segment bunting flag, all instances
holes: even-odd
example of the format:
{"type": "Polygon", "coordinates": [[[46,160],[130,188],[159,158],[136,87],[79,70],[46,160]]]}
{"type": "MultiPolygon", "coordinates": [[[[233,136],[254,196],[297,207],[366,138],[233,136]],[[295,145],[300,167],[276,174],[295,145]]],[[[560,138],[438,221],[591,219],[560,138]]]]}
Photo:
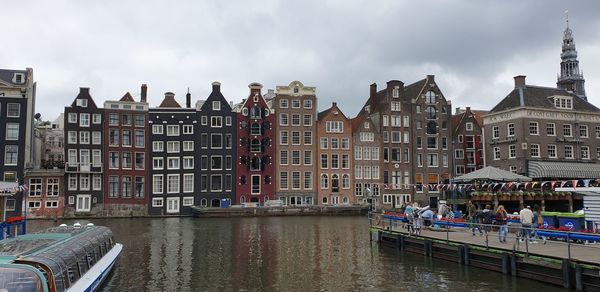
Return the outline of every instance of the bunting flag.
{"type": "Polygon", "coordinates": [[[555,183],[556,185],[557,181],[552,181],[550,184],[550,188],[553,189],[555,189],[555,183]]]}
{"type": "Polygon", "coordinates": [[[14,187],[8,187],[0,189],[0,193],[11,193],[11,194],[24,191],[29,189],[27,184],[23,185],[18,185],[14,187]]]}
{"type": "Polygon", "coordinates": [[[564,187],[567,183],[567,181],[562,181],[560,185],[560,187],[564,187]]]}
{"type": "Polygon", "coordinates": [[[572,180],[572,185],[574,189],[577,187],[578,180],[572,180]]]}
{"type": "Polygon", "coordinates": [[[587,179],[582,181],[584,182],[584,187],[589,187],[589,185],[591,181],[591,179],[587,179]]]}

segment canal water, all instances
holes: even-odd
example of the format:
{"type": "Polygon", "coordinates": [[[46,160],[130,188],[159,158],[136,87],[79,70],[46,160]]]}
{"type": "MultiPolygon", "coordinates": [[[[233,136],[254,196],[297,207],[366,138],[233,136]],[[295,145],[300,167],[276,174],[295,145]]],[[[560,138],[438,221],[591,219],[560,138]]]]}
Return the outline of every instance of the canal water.
{"type": "MultiPolygon", "coordinates": [[[[104,287],[103,291],[324,291],[543,291],[564,291],[560,288],[525,279],[511,277],[477,268],[469,268],[450,262],[408,253],[401,253],[389,248],[381,248],[369,239],[368,220],[363,216],[343,217],[320,217],[205,218],[146,218],[124,219],[94,219],[93,223],[110,227],[115,235],[117,242],[124,243],[124,251],[114,272],[104,287]]],[[[76,221],[69,220],[64,222],[42,221],[29,221],[29,232],[64,223],[72,224],[76,221]]]]}

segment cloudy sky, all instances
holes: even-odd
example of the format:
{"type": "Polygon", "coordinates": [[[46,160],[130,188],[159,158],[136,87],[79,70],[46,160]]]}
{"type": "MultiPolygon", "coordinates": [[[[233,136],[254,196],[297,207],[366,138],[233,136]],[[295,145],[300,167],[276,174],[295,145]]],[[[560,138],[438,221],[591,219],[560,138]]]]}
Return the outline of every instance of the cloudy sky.
{"type": "Polygon", "coordinates": [[[335,101],[348,116],[354,116],[365,101],[371,83],[377,82],[381,89],[388,80],[397,79],[409,84],[433,74],[445,95],[455,106],[490,109],[513,88],[513,75],[527,75],[527,84],[554,86],[559,68],[562,36],[565,26],[565,10],[569,9],[570,21],[579,54],[580,68],[585,72],[587,97],[593,104],[600,104],[600,1],[322,1],[26,1],[3,2],[3,40],[0,52],[0,67],[13,69],[34,68],[34,77],[38,83],[37,110],[46,119],[53,119],[76,97],[79,87],[90,87],[92,95],[99,104],[108,99],[119,99],[127,91],[138,98],[142,82],[148,84],[150,106],[158,106],[165,91],[173,91],[181,104],[188,87],[195,100],[207,98],[214,80],[221,81],[223,94],[230,100],[237,102],[248,95],[248,84],[257,80],[269,89],[296,80],[317,88],[320,111],[335,101]]]}

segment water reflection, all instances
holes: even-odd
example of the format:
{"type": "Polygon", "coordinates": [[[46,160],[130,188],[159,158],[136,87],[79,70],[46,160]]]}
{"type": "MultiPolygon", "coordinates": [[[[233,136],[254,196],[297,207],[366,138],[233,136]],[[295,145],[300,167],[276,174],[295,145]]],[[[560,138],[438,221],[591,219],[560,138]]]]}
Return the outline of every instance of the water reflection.
{"type": "MultiPolygon", "coordinates": [[[[518,279],[479,269],[469,268],[450,262],[428,258],[420,255],[399,252],[392,249],[383,249],[369,241],[368,221],[361,217],[271,217],[267,218],[223,218],[207,219],[189,218],[95,219],[94,224],[110,226],[118,241],[124,244],[125,249],[116,269],[103,291],[380,291],[384,290],[399,291],[520,291],[530,289],[543,289],[547,292],[563,290],[558,288],[523,279],[518,279]]],[[[60,224],[48,221],[31,221],[29,225],[30,231],[60,224]]],[[[75,221],[65,221],[69,225],[75,221]]]]}

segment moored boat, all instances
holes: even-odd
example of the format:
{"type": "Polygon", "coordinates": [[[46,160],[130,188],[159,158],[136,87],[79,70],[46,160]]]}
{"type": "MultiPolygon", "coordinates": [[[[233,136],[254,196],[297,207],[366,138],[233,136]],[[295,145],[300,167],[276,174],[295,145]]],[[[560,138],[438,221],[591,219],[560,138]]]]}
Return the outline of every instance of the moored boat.
{"type": "Polygon", "coordinates": [[[68,291],[97,291],[112,270],[124,246],[115,242],[110,228],[90,224],[83,226],[77,223],[72,226],[63,225],[45,230],[41,232],[28,234],[0,241],[0,291],[11,291],[24,292],[37,291],[41,292],[68,291]]]}

